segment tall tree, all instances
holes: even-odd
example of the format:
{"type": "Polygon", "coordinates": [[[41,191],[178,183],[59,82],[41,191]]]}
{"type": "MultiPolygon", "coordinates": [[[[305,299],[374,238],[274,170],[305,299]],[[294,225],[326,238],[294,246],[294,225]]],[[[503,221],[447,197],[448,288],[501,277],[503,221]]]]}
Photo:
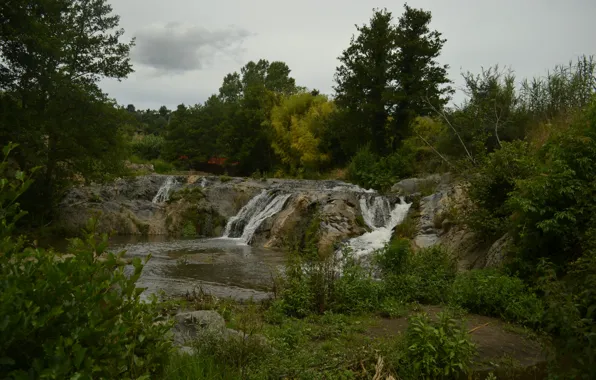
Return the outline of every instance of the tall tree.
{"type": "Polygon", "coordinates": [[[294,175],[305,171],[316,172],[329,162],[330,155],[322,150],[322,140],[331,117],[335,111],[335,104],[322,95],[316,95],[306,92],[284,98],[280,105],[274,107],[271,113],[271,126],[273,130],[272,146],[276,154],[281,160],[285,167],[287,173],[294,175]]]}
{"type": "Polygon", "coordinates": [[[353,140],[357,144],[371,142],[374,151],[381,153],[386,150],[386,123],[396,103],[395,88],[395,80],[391,77],[394,71],[393,67],[396,60],[396,36],[395,29],[392,23],[392,14],[386,10],[375,10],[369,25],[357,26],[358,36],[351,39],[350,45],[339,58],[341,64],[337,69],[335,79],[337,84],[335,88],[337,105],[345,110],[351,122],[347,126],[343,139],[353,140]]]}
{"type": "Polygon", "coordinates": [[[227,117],[219,126],[218,140],[219,152],[229,158],[239,162],[241,171],[245,174],[250,174],[256,170],[269,170],[273,166],[275,157],[271,145],[271,130],[266,126],[272,108],[281,101],[283,95],[288,95],[296,93],[297,89],[294,78],[290,76],[291,69],[285,63],[277,61],[271,62],[262,59],[257,62],[249,62],[237,73],[227,74],[219,91],[219,97],[225,104],[227,117]]]}
{"type": "Polygon", "coordinates": [[[414,116],[428,114],[434,108],[442,108],[447,101],[452,90],[448,85],[449,81],[446,76],[447,66],[439,65],[436,60],[445,41],[439,32],[430,30],[431,13],[405,5],[405,10],[397,25],[393,24],[392,14],[386,10],[375,10],[368,25],[357,26],[358,36],[352,37],[350,45],[339,58],[341,64],[337,69],[335,77],[336,83],[335,89],[337,103],[347,114],[346,120],[350,120],[345,138],[353,137],[354,145],[371,143],[373,151],[379,154],[386,154],[397,147],[402,139],[408,135],[408,127],[414,116]]]}
{"type": "Polygon", "coordinates": [[[416,116],[426,116],[442,109],[448,101],[454,90],[448,85],[452,82],[447,78],[448,65],[440,65],[437,61],[446,40],[441,38],[441,33],[429,27],[432,17],[431,12],[413,8],[406,4],[404,12],[400,18],[396,29],[397,47],[397,59],[395,63],[393,76],[397,79],[397,88],[398,98],[392,124],[392,135],[401,139],[410,134],[407,130],[410,124],[416,116]]]}
{"type": "Polygon", "coordinates": [[[2,109],[10,111],[10,115],[4,114],[0,121],[0,136],[4,139],[21,143],[22,150],[20,161],[23,166],[44,165],[43,178],[38,183],[43,190],[43,199],[53,200],[55,184],[75,175],[87,175],[87,171],[77,172],[83,168],[71,164],[78,160],[95,159],[95,164],[85,166],[89,170],[103,170],[107,167],[101,163],[102,158],[110,156],[113,147],[119,151],[113,144],[113,137],[118,135],[118,124],[111,121],[103,123],[101,113],[91,112],[98,120],[92,119],[80,109],[98,110],[110,104],[97,85],[99,80],[106,77],[122,79],[132,72],[129,56],[129,52],[133,42],[125,43],[120,42],[124,30],[118,29],[119,17],[112,14],[112,7],[103,0],[41,0],[34,2],[13,1],[0,3],[0,85],[2,109]],[[73,145],[82,148],[68,151],[73,145]],[[82,150],[85,157],[77,156],[82,150]]]}

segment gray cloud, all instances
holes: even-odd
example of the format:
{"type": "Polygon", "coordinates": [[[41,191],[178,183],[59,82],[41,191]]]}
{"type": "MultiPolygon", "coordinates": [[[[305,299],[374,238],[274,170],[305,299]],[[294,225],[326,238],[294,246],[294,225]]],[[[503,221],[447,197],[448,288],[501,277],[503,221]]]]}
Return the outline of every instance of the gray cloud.
{"type": "Polygon", "coordinates": [[[242,44],[251,33],[243,29],[235,27],[229,27],[225,29],[211,30],[195,25],[172,22],[165,24],[155,24],[140,30],[136,33],[137,42],[131,57],[135,62],[154,69],[158,74],[167,73],[182,73],[202,69],[213,62],[218,55],[224,55],[236,57],[243,51],[242,44]]]}

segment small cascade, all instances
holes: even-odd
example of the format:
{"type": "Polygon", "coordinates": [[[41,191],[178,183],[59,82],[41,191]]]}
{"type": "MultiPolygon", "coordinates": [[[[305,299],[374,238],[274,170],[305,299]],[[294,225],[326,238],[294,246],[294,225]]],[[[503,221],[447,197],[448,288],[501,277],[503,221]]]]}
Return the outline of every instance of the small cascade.
{"type": "Polygon", "coordinates": [[[291,194],[286,194],[275,191],[270,191],[264,190],[249,201],[238,213],[238,214],[230,219],[227,224],[223,236],[225,238],[238,238],[246,244],[250,243],[254,234],[263,221],[281,211],[285,205],[291,194]]]}
{"type": "Polygon", "coordinates": [[[173,176],[168,176],[165,181],[159,189],[157,193],[153,198],[152,203],[156,204],[163,203],[169,200],[172,190],[179,184],[173,176]]]}
{"type": "Polygon", "coordinates": [[[402,222],[405,218],[411,205],[402,198],[400,198],[400,202],[396,204],[392,210],[388,198],[381,196],[375,196],[371,198],[361,197],[360,204],[363,217],[365,222],[371,229],[371,231],[349,240],[347,245],[357,257],[369,254],[378,249],[382,249],[391,238],[393,228],[402,222]]]}
{"type": "Polygon", "coordinates": [[[373,229],[385,226],[391,217],[391,206],[389,200],[383,196],[378,196],[368,197],[364,196],[360,198],[360,206],[363,218],[366,224],[372,229],[373,229]]]}
{"type": "Polygon", "coordinates": [[[207,181],[206,177],[202,177],[199,184],[201,188],[203,188],[207,187],[207,181]]]}

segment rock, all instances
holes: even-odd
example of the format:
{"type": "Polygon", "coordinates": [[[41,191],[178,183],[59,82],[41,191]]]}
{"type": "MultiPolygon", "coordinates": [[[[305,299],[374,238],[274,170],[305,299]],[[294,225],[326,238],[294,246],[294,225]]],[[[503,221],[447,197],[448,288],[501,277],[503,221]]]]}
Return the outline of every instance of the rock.
{"type": "Polygon", "coordinates": [[[178,352],[181,354],[186,355],[192,355],[196,354],[196,349],[193,347],[185,346],[181,346],[178,348],[178,352]]]}
{"type": "Polygon", "coordinates": [[[509,234],[505,234],[499,239],[491,245],[486,256],[486,260],[485,267],[490,268],[496,268],[501,267],[505,261],[512,242],[512,238],[509,234]]]}
{"type": "Polygon", "coordinates": [[[391,187],[391,191],[400,195],[410,195],[419,192],[424,192],[437,187],[439,184],[446,183],[451,180],[448,173],[442,176],[438,174],[430,175],[424,178],[410,178],[402,180],[391,187]]]}
{"type": "Polygon", "coordinates": [[[144,164],[137,164],[126,161],[125,166],[129,169],[133,171],[140,171],[153,172],[155,171],[154,166],[153,164],[148,164],[150,163],[144,164]]]}
{"type": "Polygon", "coordinates": [[[414,239],[414,246],[418,248],[426,248],[436,244],[439,239],[440,230],[435,227],[435,216],[439,214],[443,209],[444,200],[447,196],[447,192],[441,191],[422,198],[420,202],[420,213],[418,227],[419,232],[414,239]]]}
{"type": "Polygon", "coordinates": [[[180,313],[175,316],[176,323],[173,330],[174,334],[174,342],[178,345],[182,345],[197,338],[199,332],[207,330],[208,332],[222,333],[226,330],[225,321],[221,315],[215,311],[211,310],[199,310],[201,311],[196,311],[180,313]]]}

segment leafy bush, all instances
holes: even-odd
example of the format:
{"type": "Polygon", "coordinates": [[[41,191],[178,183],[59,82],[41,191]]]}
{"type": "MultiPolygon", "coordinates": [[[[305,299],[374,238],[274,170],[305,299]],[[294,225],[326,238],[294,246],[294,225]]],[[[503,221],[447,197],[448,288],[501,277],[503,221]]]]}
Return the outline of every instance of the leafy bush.
{"type": "Polygon", "coordinates": [[[322,313],[329,311],[344,313],[357,313],[377,310],[384,296],[384,288],[382,283],[374,279],[370,270],[363,268],[350,252],[344,252],[341,260],[334,254],[321,259],[316,252],[306,252],[302,258],[295,257],[286,265],[285,277],[281,285],[280,299],[276,307],[282,309],[288,316],[304,317],[312,313],[322,313]]]}
{"type": "Polygon", "coordinates": [[[384,291],[383,284],[373,278],[371,270],[363,268],[349,252],[345,252],[344,257],[341,275],[331,285],[331,294],[330,305],[332,311],[342,313],[355,313],[378,310],[384,296],[384,291]]]}
{"type": "Polygon", "coordinates": [[[568,274],[563,280],[558,279],[554,265],[546,261],[541,262],[538,269],[541,275],[537,285],[544,295],[543,299],[545,304],[544,323],[545,330],[555,337],[554,341],[557,355],[564,362],[571,359],[573,364],[556,369],[568,378],[596,378],[596,337],[594,333],[596,329],[596,253],[588,252],[581,258],[570,265],[568,274]]]}
{"type": "Polygon", "coordinates": [[[134,138],[131,144],[132,151],[134,155],[138,156],[146,160],[151,160],[156,159],[160,157],[165,140],[163,137],[151,134],[147,134],[149,135],[138,136],[134,138]]]}
{"type": "Polygon", "coordinates": [[[399,240],[379,253],[376,260],[384,271],[387,294],[404,301],[415,301],[434,304],[443,302],[447,300],[447,294],[445,290],[451,286],[456,274],[456,264],[451,254],[441,246],[435,246],[411,253],[408,240],[399,240]]]}
{"type": "Polygon", "coordinates": [[[401,178],[404,178],[412,174],[412,158],[407,154],[403,154],[398,151],[386,157],[379,157],[371,151],[368,146],[359,150],[353,158],[348,167],[347,172],[348,179],[365,188],[372,188],[383,191],[387,190],[401,178]]]}
{"type": "MultiPolygon", "coordinates": [[[[24,248],[24,239],[15,240],[11,235],[14,231],[14,221],[23,215],[16,201],[30,182],[23,173],[17,171],[13,179],[1,178],[2,194],[0,198],[0,236],[2,240],[2,250],[0,254],[0,353],[0,378],[107,378],[134,379],[147,378],[160,372],[171,349],[171,343],[167,338],[171,325],[162,319],[155,298],[149,303],[140,300],[141,291],[135,284],[141,273],[142,267],[140,259],[133,260],[133,273],[125,274],[122,254],[107,253],[108,239],[104,234],[98,241],[94,232],[96,221],[90,221],[84,240],[74,239],[67,253],[63,255],[37,248],[24,248]]],[[[6,158],[0,168],[2,176],[7,172],[6,158]]],[[[10,151],[10,147],[4,150],[7,156],[10,151]]]]}
{"type": "Polygon", "coordinates": [[[468,372],[471,361],[476,351],[464,326],[448,313],[439,313],[437,322],[432,321],[426,314],[418,314],[410,317],[405,339],[405,352],[399,353],[395,365],[401,378],[415,378],[438,379],[455,378],[468,372]]]}
{"type": "Polygon", "coordinates": [[[531,271],[540,258],[545,257],[561,268],[566,264],[579,258],[583,252],[595,248],[592,231],[596,225],[596,204],[592,201],[596,188],[596,99],[590,108],[566,129],[552,136],[539,153],[539,160],[545,163],[535,175],[517,182],[517,188],[512,194],[510,203],[514,216],[515,237],[520,249],[523,261],[527,264],[525,270],[531,271]]]}
{"type": "Polygon", "coordinates": [[[174,165],[168,162],[161,159],[155,159],[151,160],[151,164],[153,164],[155,172],[158,173],[162,174],[166,174],[171,172],[175,169],[174,165]]]}
{"type": "Polygon", "coordinates": [[[411,254],[410,241],[406,239],[398,239],[385,246],[382,250],[375,252],[374,259],[375,263],[379,266],[385,275],[396,275],[403,274],[407,268],[409,257],[411,254]]]}
{"type": "Polygon", "coordinates": [[[458,275],[451,289],[450,301],[475,313],[502,318],[506,320],[532,326],[536,326],[541,323],[544,308],[541,301],[519,278],[508,276],[497,271],[485,269],[486,270],[475,270],[458,275]]]}
{"type": "Polygon", "coordinates": [[[159,372],[170,349],[170,344],[165,338],[170,328],[169,323],[157,323],[161,320],[156,302],[145,303],[140,300],[140,290],[134,286],[143,268],[139,258],[134,260],[134,273],[127,277],[121,264],[122,255],[106,254],[107,236],[103,236],[99,242],[95,241],[94,233],[88,232],[85,241],[76,240],[66,256],[38,249],[29,248],[2,258],[0,293],[0,317],[4,322],[0,327],[2,338],[0,344],[1,372],[17,377],[30,373],[36,377],[50,374],[56,378],[68,378],[72,376],[116,378],[138,378],[159,372]]]}
{"type": "Polygon", "coordinates": [[[508,202],[511,192],[515,189],[516,181],[528,177],[536,170],[536,165],[528,144],[522,141],[516,141],[511,143],[503,142],[502,148],[488,155],[478,173],[472,178],[468,193],[475,206],[467,214],[465,218],[470,226],[479,233],[490,238],[499,237],[505,233],[509,224],[509,218],[512,211],[508,202]]]}

